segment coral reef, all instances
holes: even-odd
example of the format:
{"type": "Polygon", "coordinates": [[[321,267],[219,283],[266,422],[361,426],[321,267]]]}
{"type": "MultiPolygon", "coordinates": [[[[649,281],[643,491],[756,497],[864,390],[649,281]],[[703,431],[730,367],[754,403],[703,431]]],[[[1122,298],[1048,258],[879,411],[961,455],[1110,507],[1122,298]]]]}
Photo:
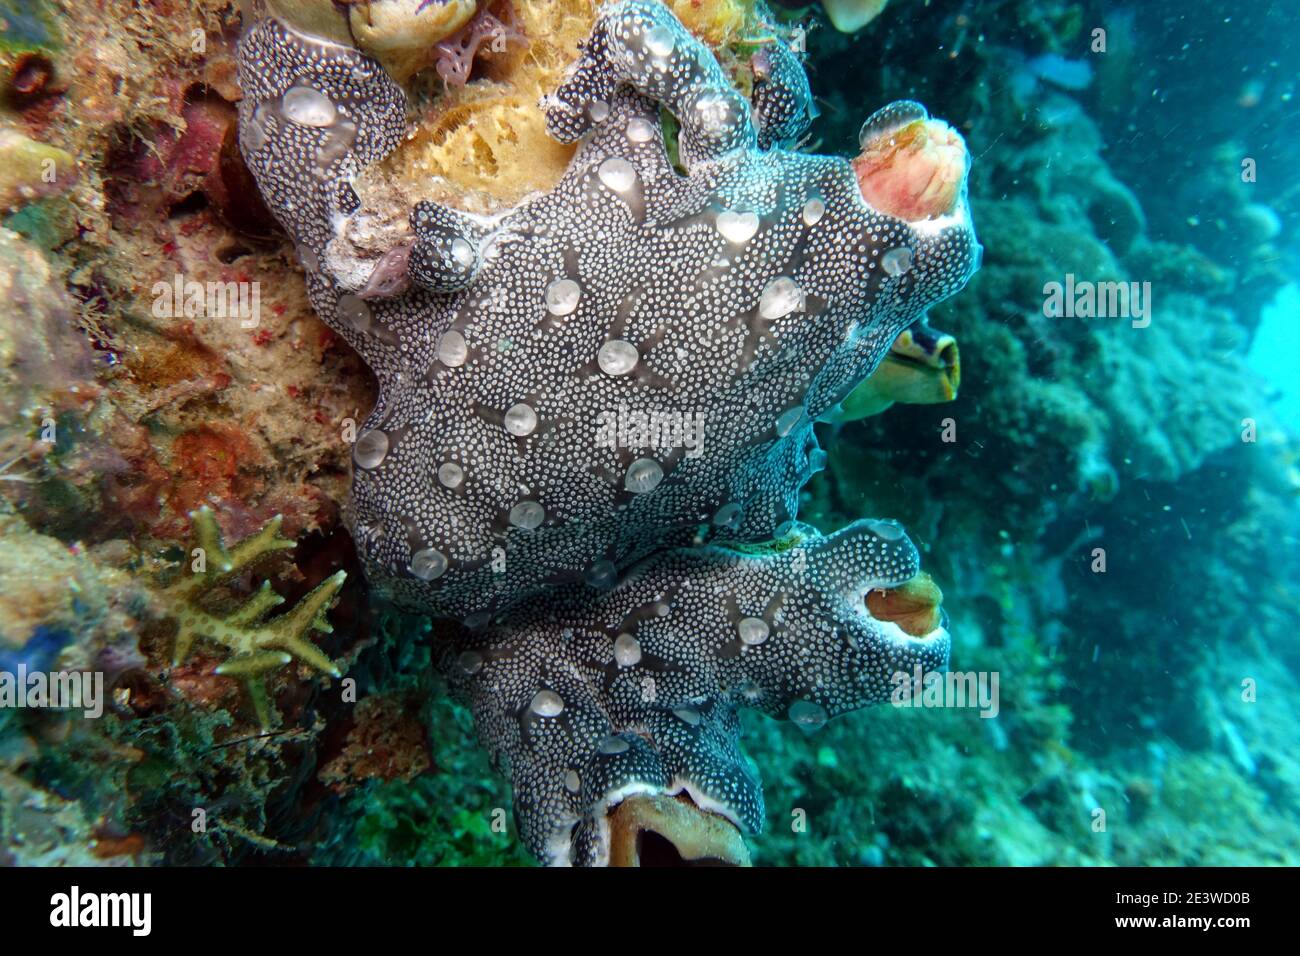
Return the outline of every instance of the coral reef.
{"type": "MultiPolygon", "coordinates": [[[[638,793],[608,815],[612,863],[717,862],[812,865],[1227,865],[1300,862],[1300,680],[1295,441],[1245,357],[1264,307],[1297,270],[1298,134],[1290,37],[1269,5],[1239,7],[1212,23],[1167,1],[1116,8],[1091,0],[898,0],[849,37],[812,2],[673,0],[666,4],[750,102],[761,149],[850,152],[866,104],[915,99],[953,121],[975,155],[969,194],[988,259],[967,290],[882,342],[879,368],[814,427],[827,466],[798,491],[798,516],[827,536],[871,513],[899,517],[932,576],[866,595],[866,614],[907,634],[939,623],[937,581],[954,631],[953,668],[1002,675],[1000,713],[880,707],[812,728],[742,707],[735,715],[747,755],[728,765],[764,782],[762,831],[740,836],[725,814],[702,813],[687,794],[638,793]],[[1098,282],[1151,282],[1151,324],[1046,315],[1042,287],[1067,275],[1098,282]],[[820,109],[808,108],[801,59],[807,64],[820,109]],[[1088,50],[1095,26],[1107,31],[1105,55],[1088,50]]],[[[467,742],[476,717],[451,691],[493,711],[459,661],[527,612],[523,604],[477,632],[394,612],[369,591],[342,523],[357,425],[375,404],[375,380],[348,340],[315,317],[297,250],[263,202],[239,149],[236,37],[269,4],[228,0],[0,0],[0,288],[14,321],[0,323],[0,667],[102,672],[109,693],[101,719],[42,709],[0,710],[0,864],[530,865],[520,826],[545,830],[545,814],[511,818],[510,770],[467,742]],[[294,660],[263,675],[271,731],[236,678],[214,673],[232,649],[199,637],[173,666],[179,602],[163,594],[189,571],[190,513],[206,507],[232,543],[253,538],[279,513],[286,547],[199,599],[214,614],[256,601],[264,579],[293,607],[344,567],[330,632],[310,639],[349,681],[294,660]],[[217,286],[261,294],[256,315],[207,308],[217,286]]],[[[360,290],[386,253],[406,254],[393,276],[409,281],[411,210],[425,201],[485,229],[561,183],[582,146],[553,139],[538,101],[561,87],[597,16],[594,0],[271,4],[303,32],[362,42],[403,83],[408,123],[390,155],[352,175],[360,209],[321,260],[360,290]]],[[[639,663],[613,620],[593,629],[583,609],[616,604],[619,592],[569,583],[575,643],[545,631],[554,662],[614,661],[614,685],[656,662],[638,637],[639,663]]],[[[711,526],[708,553],[768,567],[786,559],[711,526]]],[[[767,639],[716,663],[730,673],[791,647],[778,619],[767,639]]],[[[673,175],[683,174],[675,119],[657,114],[673,175]]],[[[532,721],[544,734],[587,707],[586,687],[557,715],[532,721]]],[[[701,726],[716,729],[728,690],[710,683],[701,726]]],[[[433,282],[454,281],[456,261],[414,256],[433,282]]],[[[601,765],[578,741],[556,753],[601,765]]],[[[928,142],[878,140],[877,155],[928,142]]],[[[729,615],[715,639],[741,632],[729,615]]]]}

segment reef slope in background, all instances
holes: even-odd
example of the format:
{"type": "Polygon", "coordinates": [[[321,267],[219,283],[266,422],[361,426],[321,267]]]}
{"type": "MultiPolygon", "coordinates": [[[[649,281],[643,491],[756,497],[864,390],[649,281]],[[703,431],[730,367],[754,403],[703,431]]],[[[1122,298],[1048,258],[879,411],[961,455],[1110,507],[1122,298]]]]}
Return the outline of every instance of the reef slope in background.
{"type": "MultiPolygon", "coordinates": [[[[818,150],[851,152],[865,107],[911,96],[960,126],[975,155],[971,199],[986,255],[982,273],[932,320],[959,338],[965,360],[962,395],[952,406],[902,407],[822,433],[830,465],[806,490],[800,516],[830,531],[866,513],[901,519],[948,597],[955,669],[1000,672],[1000,712],[882,709],[833,721],[815,736],[748,714],[745,742],[767,784],[767,830],[752,845],[756,863],[1300,863],[1295,438],[1270,413],[1266,386],[1243,363],[1261,308],[1298,269],[1276,226],[1300,217],[1294,172],[1241,182],[1243,156],[1275,171],[1300,169],[1287,77],[1264,64],[1295,62],[1263,12],[1233,16],[1244,86],[1206,90],[1204,27],[1171,10],[1117,16],[1093,2],[894,2],[853,38],[815,24],[808,34],[818,150]],[[1044,318],[1041,287],[1066,275],[1153,282],[1157,307],[1151,325],[1044,318]],[[1110,47],[1082,89],[1040,57],[1085,61],[1093,25],[1107,25],[1110,47]],[[1195,126],[1196,138],[1161,139],[1166,119],[1195,126]],[[1160,45],[1194,50],[1159,75],[1160,45]],[[1090,570],[1097,546],[1107,548],[1107,573],[1090,570]],[[1245,418],[1257,421],[1258,442],[1240,440],[1245,418]],[[1160,105],[1135,92],[1162,87],[1160,105]]],[[[267,579],[294,609],[355,558],[338,521],[348,477],[347,422],[360,423],[375,399],[365,366],[310,313],[296,256],[261,206],[235,148],[233,3],[1,1],[0,286],[16,320],[0,326],[0,536],[0,668],[98,668],[113,689],[104,717],[0,710],[0,862],[526,863],[508,815],[509,790],[473,745],[469,717],[430,676],[435,636],[424,622],[371,606],[359,573],[350,573],[316,646],[359,684],[354,704],[323,668],[299,659],[260,675],[268,712],[239,678],[214,673],[232,651],[201,636],[179,663],[174,642],[187,616],[249,606],[267,579]],[[274,518],[294,549],[260,546],[246,569],[196,594],[175,589],[197,508],[210,507],[228,546],[257,540],[274,518]],[[158,315],[155,282],[259,282],[260,323],[158,315]]],[[[486,50],[464,86],[427,76],[407,157],[467,209],[509,203],[554,181],[571,154],[546,136],[536,98],[554,87],[592,21],[588,1],[514,2],[519,41],[486,50]]],[[[674,4],[743,83],[742,47],[763,25],[749,2],[674,4]]],[[[379,187],[393,188],[397,165],[370,171],[379,187]]]]}

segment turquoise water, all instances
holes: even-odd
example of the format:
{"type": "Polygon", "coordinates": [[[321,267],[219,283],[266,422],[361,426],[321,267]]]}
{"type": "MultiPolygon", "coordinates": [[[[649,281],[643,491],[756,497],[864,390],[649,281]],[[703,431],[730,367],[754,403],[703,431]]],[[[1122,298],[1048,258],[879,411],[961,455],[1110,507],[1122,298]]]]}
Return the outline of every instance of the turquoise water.
{"type": "Polygon", "coordinates": [[[1294,435],[1300,432],[1300,386],[1295,379],[1300,353],[1300,287],[1292,285],[1283,288],[1263,312],[1260,324],[1251,343],[1248,363],[1277,393],[1272,408],[1279,420],[1294,435]]]}

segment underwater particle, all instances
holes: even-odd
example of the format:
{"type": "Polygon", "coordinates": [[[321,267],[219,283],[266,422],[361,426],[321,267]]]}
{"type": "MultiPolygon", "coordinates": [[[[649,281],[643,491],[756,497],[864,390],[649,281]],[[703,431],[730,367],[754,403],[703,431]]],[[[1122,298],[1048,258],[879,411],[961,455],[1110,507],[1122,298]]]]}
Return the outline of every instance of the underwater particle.
{"type": "Polygon", "coordinates": [[[453,462],[446,462],[439,466],[437,474],[439,482],[445,487],[452,489],[459,488],[464,480],[464,472],[460,465],[453,462]]]}

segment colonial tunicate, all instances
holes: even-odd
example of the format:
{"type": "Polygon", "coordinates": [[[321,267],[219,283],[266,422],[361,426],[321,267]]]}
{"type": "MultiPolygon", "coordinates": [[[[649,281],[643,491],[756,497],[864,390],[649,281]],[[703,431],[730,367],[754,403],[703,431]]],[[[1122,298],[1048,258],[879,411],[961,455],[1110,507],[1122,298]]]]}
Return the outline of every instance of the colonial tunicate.
{"type": "MultiPolygon", "coordinates": [[[[544,861],[597,864],[609,857],[605,804],[626,792],[665,794],[685,788],[751,831],[763,826],[762,788],[740,750],[737,707],[750,706],[808,729],[853,708],[889,699],[893,672],[944,668],[949,640],[943,626],[917,636],[872,617],[863,594],[900,587],[920,571],[916,550],[895,524],[857,522],[827,537],[797,523],[801,487],[820,462],[813,425],[875,369],[901,331],[964,285],[979,261],[959,148],[952,207],[915,224],[871,206],[848,160],[790,149],[807,132],[811,99],[800,62],[785,42],[764,43],[754,70],[753,110],[716,59],[660,2],[624,0],[602,4],[577,63],[543,104],[547,129],[560,142],[578,144],[569,169],[551,189],[486,218],[424,200],[409,212],[410,236],[382,254],[400,279],[361,299],[353,271],[335,274],[337,236],[392,234],[389,197],[362,196],[353,186],[407,137],[407,95],[377,62],[340,42],[321,43],[270,18],[249,24],[239,46],[241,150],[263,197],[300,254],[313,307],[374,371],[380,397],[353,450],[356,467],[348,517],[369,580],[404,608],[465,624],[449,628],[437,665],[471,708],[482,740],[512,777],[521,838],[544,861]],[[664,144],[661,108],[677,120],[675,167],[664,144]],[[626,748],[602,753],[606,737],[626,748]]],[[[873,137],[901,117],[927,123],[916,104],[900,104],[866,124],[873,137]]]]}

